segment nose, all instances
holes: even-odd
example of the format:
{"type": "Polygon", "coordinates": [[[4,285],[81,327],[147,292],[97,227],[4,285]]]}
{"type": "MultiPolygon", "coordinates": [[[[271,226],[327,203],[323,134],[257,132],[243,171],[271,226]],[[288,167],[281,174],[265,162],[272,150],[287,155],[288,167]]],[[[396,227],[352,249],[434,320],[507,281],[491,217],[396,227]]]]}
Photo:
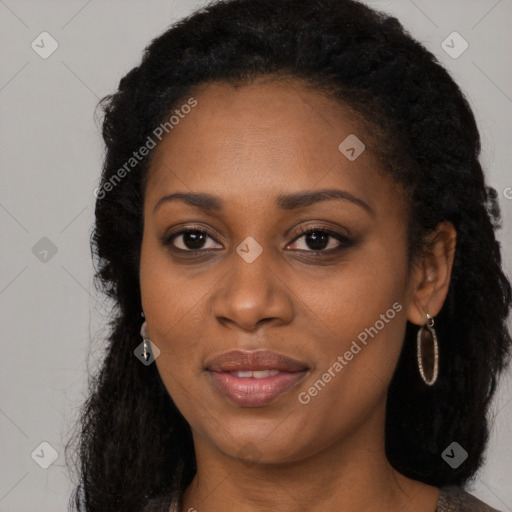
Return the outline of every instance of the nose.
{"type": "Polygon", "coordinates": [[[294,315],[294,309],[290,291],[280,274],[276,264],[276,259],[272,260],[272,255],[268,252],[264,251],[257,259],[249,263],[234,252],[229,263],[231,270],[219,283],[219,288],[214,295],[213,302],[213,312],[218,321],[225,325],[234,325],[245,331],[254,331],[261,325],[265,323],[272,323],[277,326],[290,323],[294,315]]]}

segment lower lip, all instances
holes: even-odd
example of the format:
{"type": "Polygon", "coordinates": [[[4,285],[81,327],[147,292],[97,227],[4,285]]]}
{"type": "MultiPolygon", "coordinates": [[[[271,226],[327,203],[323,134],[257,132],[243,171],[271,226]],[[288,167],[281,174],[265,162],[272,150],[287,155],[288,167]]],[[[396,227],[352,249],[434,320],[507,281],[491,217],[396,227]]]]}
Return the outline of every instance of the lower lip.
{"type": "Polygon", "coordinates": [[[250,377],[248,378],[240,378],[225,372],[209,371],[213,383],[220,392],[234,404],[245,407],[259,407],[267,404],[274,400],[280,395],[293,388],[299,383],[306,374],[307,370],[296,372],[281,372],[276,375],[258,379],[250,377]]]}

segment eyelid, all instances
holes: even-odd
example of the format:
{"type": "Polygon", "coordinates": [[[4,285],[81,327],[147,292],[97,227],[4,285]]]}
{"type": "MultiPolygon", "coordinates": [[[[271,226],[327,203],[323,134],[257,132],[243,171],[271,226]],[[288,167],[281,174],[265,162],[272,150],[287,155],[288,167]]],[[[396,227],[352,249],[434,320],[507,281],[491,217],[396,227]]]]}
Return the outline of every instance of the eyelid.
{"type": "Polygon", "coordinates": [[[306,227],[302,226],[299,227],[298,232],[294,240],[299,236],[313,232],[320,231],[332,235],[332,236],[349,238],[348,232],[346,235],[338,232],[334,229],[324,225],[319,224],[315,225],[311,225],[306,227]]]}

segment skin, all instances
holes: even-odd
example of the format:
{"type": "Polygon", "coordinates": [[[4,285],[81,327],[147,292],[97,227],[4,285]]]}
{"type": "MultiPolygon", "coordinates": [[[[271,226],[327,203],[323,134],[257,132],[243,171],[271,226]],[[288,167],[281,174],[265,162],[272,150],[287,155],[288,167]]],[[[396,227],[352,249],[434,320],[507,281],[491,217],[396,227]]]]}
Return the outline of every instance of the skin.
{"type": "Polygon", "coordinates": [[[447,295],[456,236],[451,224],[442,223],[431,237],[431,250],[408,267],[406,234],[407,210],[401,189],[382,172],[372,150],[373,142],[350,109],[295,81],[260,80],[236,89],[223,83],[203,85],[193,92],[198,104],[154,149],[144,203],[144,230],[140,266],[142,302],[151,340],[162,352],[155,362],[168,392],[192,428],[198,471],[185,494],[183,511],[318,511],[322,510],[434,512],[439,490],[403,476],[391,467],[384,453],[384,425],[387,388],[401,351],[407,320],[422,326],[427,312],[436,317],[447,295]],[[212,385],[204,363],[210,358],[232,349],[254,350],[264,348],[306,362],[310,370],[299,385],[265,406],[252,408],[230,404],[212,385]],[[299,403],[298,394],[306,391],[347,351],[360,332],[373,324],[397,302],[403,307],[308,404],[299,403]],[[276,207],[277,195],[324,189],[341,189],[364,201],[372,211],[348,200],[325,200],[294,210],[276,207]],[[164,202],[154,211],[161,197],[177,192],[201,192],[216,195],[225,203],[218,211],[208,211],[180,200],[164,202]],[[170,245],[164,245],[161,238],[191,225],[209,231],[202,248],[213,250],[208,254],[173,252],[173,246],[186,250],[191,239],[178,235],[170,245]],[[314,226],[330,229],[355,241],[347,247],[331,236],[326,249],[314,250],[298,229],[314,226]],[[355,161],[349,161],[337,147],[351,133],[364,142],[367,148],[355,161]],[[235,250],[250,235],[264,251],[249,264],[235,250]],[[343,249],[326,256],[320,252],[340,245],[343,249]]]}

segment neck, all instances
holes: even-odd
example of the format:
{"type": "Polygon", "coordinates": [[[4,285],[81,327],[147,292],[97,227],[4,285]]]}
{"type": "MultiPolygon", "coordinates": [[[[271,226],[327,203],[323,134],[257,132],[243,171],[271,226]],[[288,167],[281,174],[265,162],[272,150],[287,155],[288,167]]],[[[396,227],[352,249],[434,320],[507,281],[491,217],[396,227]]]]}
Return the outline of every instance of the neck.
{"type": "Polygon", "coordinates": [[[380,424],[357,429],[357,433],[347,436],[340,442],[314,454],[289,463],[261,463],[249,464],[221,453],[199,436],[194,435],[198,471],[185,493],[182,511],[196,510],[200,512],[265,511],[295,512],[302,509],[314,512],[329,510],[342,510],[346,512],[395,511],[434,512],[438,498],[438,489],[405,477],[396,471],[389,463],[385,455],[383,434],[379,437],[376,432],[385,432],[382,418],[380,424]]]}

